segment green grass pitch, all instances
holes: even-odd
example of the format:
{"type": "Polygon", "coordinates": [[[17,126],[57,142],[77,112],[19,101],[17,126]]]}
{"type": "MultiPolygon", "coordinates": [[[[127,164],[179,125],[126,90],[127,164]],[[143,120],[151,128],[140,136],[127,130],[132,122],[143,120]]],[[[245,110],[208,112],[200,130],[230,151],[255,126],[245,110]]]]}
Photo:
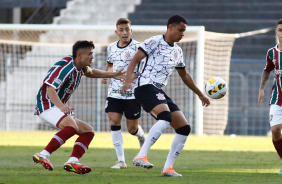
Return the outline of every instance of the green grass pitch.
{"type": "Polygon", "coordinates": [[[67,160],[71,153],[73,144],[76,137],[71,139],[57,151],[53,153],[50,160],[54,166],[54,170],[50,171],[44,170],[40,164],[34,164],[31,158],[33,154],[42,150],[56,132],[51,131],[21,132],[6,132],[2,131],[0,134],[0,184],[16,184],[20,183],[29,184],[56,184],[75,183],[82,184],[86,183],[105,184],[122,184],[126,183],[159,184],[189,183],[194,184],[246,184],[277,184],[282,182],[282,177],[277,174],[282,167],[282,163],[274,149],[271,141],[271,137],[249,137],[239,136],[235,137],[225,136],[200,136],[190,135],[184,148],[174,165],[174,169],[184,176],[181,178],[173,178],[161,177],[161,170],[163,166],[174,135],[170,134],[163,134],[157,142],[151,149],[148,154],[148,160],[154,164],[154,168],[149,170],[132,166],[131,161],[138,152],[139,148],[138,142],[136,138],[127,133],[123,133],[124,141],[125,155],[128,168],[121,170],[114,170],[110,168],[117,160],[113,146],[111,142],[111,137],[110,133],[103,133],[97,132],[87,152],[80,161],[91,167],[93,172],[85,175],[80,175],[73,173],[68,173],[63,170],[63,165],[67,160]]]}

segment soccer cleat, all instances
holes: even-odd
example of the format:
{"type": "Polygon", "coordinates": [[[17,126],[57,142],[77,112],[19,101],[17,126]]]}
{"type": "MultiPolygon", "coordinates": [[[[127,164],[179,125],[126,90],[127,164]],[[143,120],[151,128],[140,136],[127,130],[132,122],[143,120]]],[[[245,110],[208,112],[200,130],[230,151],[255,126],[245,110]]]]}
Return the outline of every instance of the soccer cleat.
{"type": "Polygon", "coordinates": [[[281,175],[282,175],[282,167],[278,174],[281,175]]]}
{"type": "Polygon", "coordinates": [[[171,167],[167,168],[164,172],[162,168],[161,174],[162,176],[173,177],[182,177],[182,175],[177,173],[178,172],[174,172],[176,171],[171,168],[173,167],[171,167]]]}
{"type": "Polygon", "coordinates": [[[110,168],[115,169],[126,169],[127,167],[126,163],[122,161],[117,161],[116,165],[115,165],[110,168]]]}
{"type": "Polygon", "coordinates": [[[49,160],[50,159],[46,157],[48,156],[42,155],[39,153],[35,153],[37,154],[34,154],[32,158],[35,163],[41,163],[44,168],[51,171],[53,170],[53,167],[49,160]]]}
{"type": "Polygon", "coordinates": [[[64,170],[70,172],[74,172],[78,174],[85,174],[91,172],[91,168],[84,165],[78,162],[68,162],[66,163],[65,163],[63,167],[64,167],[64,170]]]}
{"type": "Polygon", "coordinates": [[[147,159],[147,156],[142,156],[144,157],[136,157],[134,158],[132,163],[134,166],[138,166],[149,169],[152,168],[153,168],[153,164],[149,163],[147,159]]]}

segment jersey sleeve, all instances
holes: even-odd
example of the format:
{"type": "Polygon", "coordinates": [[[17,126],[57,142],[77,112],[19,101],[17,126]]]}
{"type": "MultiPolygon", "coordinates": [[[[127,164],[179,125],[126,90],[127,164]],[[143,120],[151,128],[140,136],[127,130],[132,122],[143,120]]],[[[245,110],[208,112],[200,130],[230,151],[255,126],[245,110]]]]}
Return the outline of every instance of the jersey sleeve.
{"type": "Polygon", "coordinates": [[[55,88],[55,89],[59,89],[67,79],[70,74],[71,70],[71,65],[66,65],[68,66],[60,66],[54,67],[50,70],[48,75],[45,81],[45,83],[55,88]]]}
{"type": "Polygon", "coordinates": [[[177,69],[184,69],[185,67],[185,63],[183,57],[183,52],[181,48],[179,46],[179,56],[177,56],[178,58],[178,64],[174,67],[177,69]]]}
{"type": "Polygon", "coordinates": [[[112,58],[111,55],[111,46],[110,44],[107,48],[107,61],[109,64],[113,64],[112,58]]]}
{"type": "Polygon", "coordinates": [[[156,37],[152,37],[146,40],[142,43],[140,45],[138,49],[143,51],[146,56],[147,56],[154,52],[156,49],[158,45],[158,39],[157,41],[156,37]]]}
{"type": "Polygon", "coordinates": [[[83,75],[85,75],[91,72],[91,68],[88,66],[87,66],[82,69],[83,73],[83,75]]]}
{"type": "Polygon", "coordinates": [[[266,59],[266,64],[264,70],[266,72],[271,72],[275,67],[275,66],[273,62],[273,54],[270,53],[274,51],[270,50],[267,52],[266,59]]]}

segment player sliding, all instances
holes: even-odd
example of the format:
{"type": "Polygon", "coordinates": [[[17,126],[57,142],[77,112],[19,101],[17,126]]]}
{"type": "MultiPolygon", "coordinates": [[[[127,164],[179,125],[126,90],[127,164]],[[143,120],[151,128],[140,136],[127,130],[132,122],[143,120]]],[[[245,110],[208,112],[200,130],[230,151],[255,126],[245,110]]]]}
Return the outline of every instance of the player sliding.
{"type": "Polygon", "coordinates": [[[78,41],[73,45],[72,54],[74,55],[65,57],[59,61],[49,70],[37,95],[36,110],[35,114],[52,126],[62,129],[55,134],[44,150],[39,153],[34,154],[33,161],[37,163],[41,163],[44,168],[51,171],[54,169],[49,159],[51,154],[56,150],[70,138],[76,134],[79,135],[75,142],[72,153],[70,157],[63,167],[65,171],[74,172],[80,174],[85,174],[90,172],[91,168],[80,163],[79,160],[84,154],[87,151],[88,147],[94,136],[94,132],[91,126],[75,117],[72,112],[74,108],[66,104],[74,90],[77,88],[83,75],[92,78],[108,78],[112,77],[118,80],[123,79],[123,74],[122,69],[115,72],[108,72],[90,68],[93,58],[93,54],[94,44],[90,41],[78,41]]]}
{"type": "MultiPolygon", "coordinates": [[[[282,160],[282,137],[281,133],[282,127],[282,99],[281,82],[282,66],[281,68],[282,56],[281,58],[282,52],[282,18],[276,22],[276,27],[275,32],[279,42],[277,45],[271,48],[267,51],[266,60],[266,65],[264,69],[262,74],[259,92],[258,99],[258,106],[260,107],[261,102],[264,98],[264,90],[268,81],[270,76],[270,72],[275,69],[274,83],[269,104],[270,104],[269,120],[271,128],[272,136],[272,141],[275,148],[277,152],[282,160]]],[[[282,168],[278,174],[282,176],[282,168]]]]}
{"type": "MultiPolygon", "coordinates": [[[[107,112],[111,125],[111,129],[112,141],[115,148],[117,157],[118,159],[117,163],[110,168],[117,169],[127,168],[125,160],[123,145],[123,139],[121,131],[121,121],[123,113],[125,114],[127,128],[130,134],[137,136],[141,148],[145,140],[144,133],[142,127],[138,125],[141,112],[141,106],[136,101],[133,93],[133,89],[128,89],[125,95],[120,94],[120,89],[123,85],[121,81],[115,79],[111,79],[110,84],[108,90],[108,94],[105,111],[107,112]]],[[[108,53],[107,64],[105,68],[106,71],[116,71],[123,68],[126,70],[128,64],[134,55],[137,51],[140,43],[135,40],[131,39],[132,32],[130,19],[125,18],[120,18],[116,24],[116,30],[115,32],[119,39],[119,41],[114,42],[109,45],[107,51],[108,53]]],[[[138,73],[138,67],[135,67],[134,73],[138,73]]],[[[102,81],[105,85],[107,83],[107,79],[103,79],[102,81]]],[[[137,85],[136,84],[136,78],[133,82],[133,86],[137,85]]]]}
{"type": "Polygon", "coordinates": [[[173,141],[166,161],[164,167],[161,172],[161,176],[182,177],[182,175],[173,170],[173,165],[183,148],[191,129],[185,117],[179,108],[166,94],[162,89],[167,83],[168,78],[174,69],[176,68],[180,77],[187,87],[197,94],[201,101],[203,106],[207,106],[211,103],[209,101],[198,88],[195,84],[192,78],[185,68],[185,64],[183,60],[183,56],[182,49],[174,42],[179,42],[182,38],[186,29],[186,22],[185,18],[179,15],[174,15],[168,19],[166,35],[153,36],[140,45],[139,49],[131,61],[126,72],[126,79],[120,92],[124,93],[131,87],[130,79],[135,67],[141,60],[147,56],[144,69],[140,73],[138,80],[138,86],[134,92],[137,102],[140,103],[145,111],[151,113],[158,121],[152,126],[146,139],[140,151],[133,161],[133,165],[143,167],[148,169],[153,167],[153,164],[149,163],[147,159],[147,154],[151,146],[156,142],[168,125],[171,125],[175,130],[176,134],[173,141]]]}

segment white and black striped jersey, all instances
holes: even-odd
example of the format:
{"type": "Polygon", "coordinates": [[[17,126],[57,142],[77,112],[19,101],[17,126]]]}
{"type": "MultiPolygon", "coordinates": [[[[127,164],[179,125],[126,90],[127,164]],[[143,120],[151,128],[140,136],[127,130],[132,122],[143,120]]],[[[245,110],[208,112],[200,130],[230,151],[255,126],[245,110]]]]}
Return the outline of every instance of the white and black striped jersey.
{"type": "Polygon", "coordinates": [[[161,88],[167,84],[168,79],[172,72],[176,68],[185,68],[185,64],[183,60],[183,53],[181,48],[175,43],[171,45],[164,40],[164,35],[157,35],[159,36],[154,36],[146,40],[141,44],[139,48],[144,52],[147,57],[147,59],[144,64],[144,66],[138,79],[138,86],[140,86],[148,84],[152,84],[157,87],[161,88]]]}
{"type": "MultiPolygon", "coordinates": [[[[118,44],[119,41],[110,44],[107,49],[108,56],[107,61],[108,63],[113,64],[113,72],[115,72],[123,68],[125,69],[123,70],[127,70],[128,65],[131,60],[137,51],[140,44],[138,41],[131,39],[128,45],[124,47],[119,47],[118,44]]],[[[110,97],[120,99],[135,99],[135,98],[133,93],[136,86],[137,79],[133,81],[132,86],[132,90],[130,89],[127,90],[127,94],[125,95],[120,94],[120,89],[123,85],[123,83],[119,80],[117,80],[113,78],[111,78],[110,83],[108,90],[108,97],[110,97]]],[[[139,66],[138,64],[134,70],[135,74],[138,70],[139,66]]]]}

